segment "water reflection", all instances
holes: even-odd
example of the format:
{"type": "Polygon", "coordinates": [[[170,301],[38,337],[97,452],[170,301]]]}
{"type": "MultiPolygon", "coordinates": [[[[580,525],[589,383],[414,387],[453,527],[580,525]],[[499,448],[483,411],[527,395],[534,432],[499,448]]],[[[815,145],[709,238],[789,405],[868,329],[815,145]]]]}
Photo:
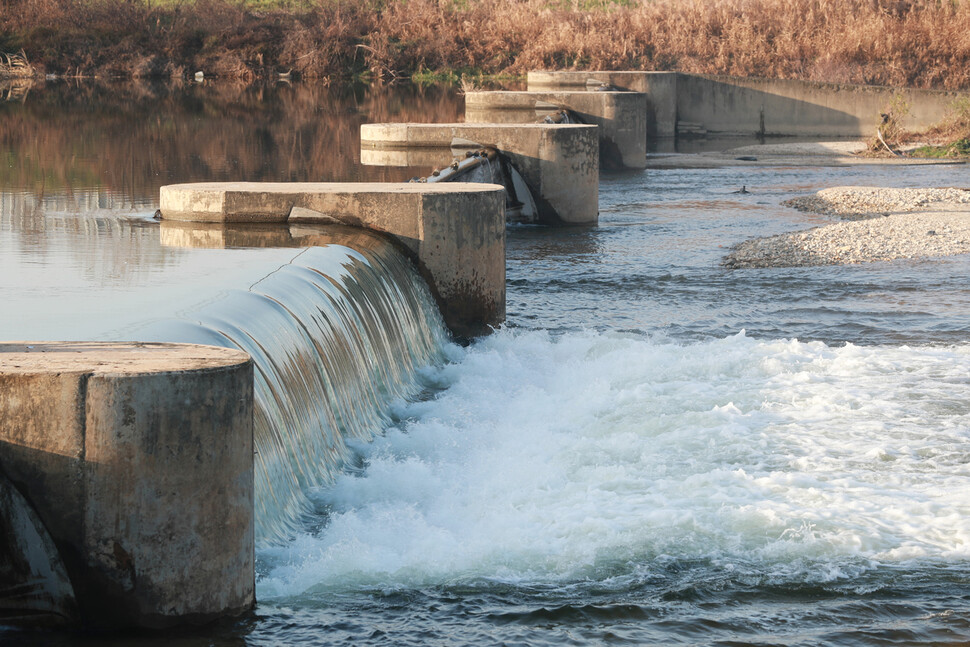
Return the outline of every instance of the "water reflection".
{"type": "Polygon", "coordinates": [[[463,109],[461,97],[451,88],[408,86],[385,88],[362,86],[333,88],[320,85],[279,83],[266,85],[142,83],[74,83],[59,81],[37,85],[14,95],[21,100],[0,102],[0,181],[5,190],[29,191],[42,199],[51,194],[68,194],[86,188],[123,196],[133,201],[155,200],[160,185],[193,181],[403,181],[417,174],[416,170],[360,166],[359,127],[362,123],[385,121],[458,121],[463,109]]]}
{"type": "Polygon", "coordinates": [[[26,192],[0,192],[0,266],[3,270],[0,292],[10,295],[25,291],[26,286],[33,286],[33,297],[43,290],[44,283],[34,283],[39,268],[55,266],[62,270],[50,282],[79,288],[83,286],[124,288],[140,281],[148,274],[158,272],[175,262],[181,252],[160,247],[148,206],[136,203],[124,196],[106,192],[82,191],[42,197],[26,192]]]}

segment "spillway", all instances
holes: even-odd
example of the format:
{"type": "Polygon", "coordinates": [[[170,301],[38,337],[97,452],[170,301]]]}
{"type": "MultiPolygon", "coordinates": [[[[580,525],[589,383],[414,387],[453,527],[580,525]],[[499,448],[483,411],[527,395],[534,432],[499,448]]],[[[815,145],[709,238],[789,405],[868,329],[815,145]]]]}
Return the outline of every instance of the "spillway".
{"type": "Polygon", "coordinates": [[[305,492],[330,482],[351,455],[350,443],[369,440],[389,424],[388,409],[396,400],[413,398],[423,390],[419,368],[441,362],[449,338],[429,289],[411,262],[389,241],[372,233],[342,227],[258,228],[234,237],[220,229],[186,226],[169,231],[139,211],[125,213],[103,196],[38,200],[21,194],[3,194],[0,226],[7,232],[0,243],[0,267],[8,278],[7,307],[0,321],[0,335],[6,339],[179,341],[242,348],[255,361],[256,544],[271,544],[292,536],[311,507],[305,492]]]}
{"type": "Polygon", "coordinates": [[[238,347],[248,352],[255,361],[256,533],[258,544],[283,540],[296,532],[300,516],[310,509],[305,491],[328,483],[350,456],[349,440],[367,441],[389,424],[387,408],[395,400],[412,397],[422,390],[417,369],[440,360],[447,335],[427,287],[411,263],[387,243],[361,252],[344,246],[302,249],[293,259],[245,290],[234,290],[199,312],[197,321],[166,322],[162,336],[215,345],[238,347]]]}

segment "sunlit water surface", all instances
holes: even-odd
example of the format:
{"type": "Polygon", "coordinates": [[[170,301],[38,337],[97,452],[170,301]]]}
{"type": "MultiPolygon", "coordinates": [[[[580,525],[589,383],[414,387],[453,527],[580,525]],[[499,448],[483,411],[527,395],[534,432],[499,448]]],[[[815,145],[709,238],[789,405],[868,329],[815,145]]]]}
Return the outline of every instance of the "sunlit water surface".
{"type": "MultiPolygon", "coordinates": [[[[315,512],[293,539],[258,550],[257,611],[244,620],[164,639],[137,637],[147,644],[561,645],[565,644],[776,645],[943,645],[970,641],[970,279],[970,259],[964,256],[841,267],[728,271],[718,265],[730,246],[749,237],[820,225],[826,220],[779,206],[788,197],[838,185],[968,186],[965,166],[907,168],[659,170],[602,177],[600,226],[574,229],[509,228],[507,325],[467,347],[445,345],[442,360],[416,372],[424,395],[388,405],[386,432],[371,443],[352,443],[354,456],[332,485],[307,491],[315,512]],[[751,194],[732,194],[744,184],[751,194]]],[[[122,259],[102,259],[94,245],[63,278],[81,294],[101,286],[108,307],[126,288],[122,259]]],[[[0,639],[37,644],[124,643],[131,638],[0,631],[0,639]]],[[[46,319],[59,311],[10,278],[3,278],[4,300],[46,319]]],[[[127,209],[135,230],[152,231],[150,199],[127,209]]],[[[29,272],[33,256],[24,251],[8,272],[29,272]]],[[[4,240],[23,235],[23,227],[7,223],[4,240]]],[[[0,337],[15,329],[7,309],[0,337]]],[[[149,255],[161,275],[167,260],[149,255]]]]}

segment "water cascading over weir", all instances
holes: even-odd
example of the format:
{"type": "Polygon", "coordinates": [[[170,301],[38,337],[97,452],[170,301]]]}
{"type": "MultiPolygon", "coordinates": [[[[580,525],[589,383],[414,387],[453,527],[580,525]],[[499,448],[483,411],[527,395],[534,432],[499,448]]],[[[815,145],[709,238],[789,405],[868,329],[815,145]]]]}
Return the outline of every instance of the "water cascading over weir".
{"type": "MultiPolygon", "coordinates": [[[[215,184],[163,187],[159,222],[142,221],[88,229],[90,240],[76,241],[77,229],[47,232],[53,243],[100,253],[110,247],[134,273],[114,288],[70,303],[73,318],[49,318],[44,326],[12,327],[7,334],[79,341],[0,342],[0,493],[15,503],[0,513],[0,618],[42,618],[97,627],[165,627],[241,613],[254,605],[254,547],[286,541],[305,528],[303,515],[313,511],[308,493],[329,483],[353,455],[353,443],[367,441],[390,425],[392,403],[421,394],[420,367],[441,362],[451,337],[480,333],[504,318],[504,191],[495,185],[215,184]]],[[[54,267],[24,278],[50,301],[64,287],[54,267]]]]}
{"type": "Polygon", "coordinates": [[[397,399],[414,397],[423,387],[417,377],[417,368],[441,361],[448,335],[429,290],[411,262],[388,242],[361,231],[344,236],[345,244],[295,250],[291,261],[244,290],[233,290],[194,315],[155,326],[153,337],[236,348],[249,352],[255,363],[254,419],[256,536],[257,546],[290,538],[299,528],[300,516],[309,510],[308,490],[327,484],[351,455],[350,443],[369,440],[389,425],[388,406],[397,399]]]}

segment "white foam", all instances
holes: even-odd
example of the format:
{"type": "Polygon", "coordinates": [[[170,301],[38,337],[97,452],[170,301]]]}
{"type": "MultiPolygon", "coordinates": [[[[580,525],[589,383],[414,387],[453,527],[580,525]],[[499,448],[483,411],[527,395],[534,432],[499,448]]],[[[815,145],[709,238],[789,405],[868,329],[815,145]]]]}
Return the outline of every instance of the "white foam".
{"type": "Polygon", "coordinates": [[[768,576],[798,571],[798,577],[824,581],[857,576],[858,570],[910,560],[968,561],[970,550],[970,348],[833,347],[790,340],[767,342],[739,336],[686,346],[615,334],[585,333],[553,338],[545,334],[502,331],[458,353],[461,361],[442,368],[432,379],[449,387],[434,400],[404,407],[409,422],[369,446],[364,476],[345,475],[319,497],[332,509],[329,525],[319,534],[258,555],[266,571],[257,586],[261,598],[295,595],[318,589],[444,584],[469,581],[567,582],[650,569],[654,560],[712,560],[728,570],[738,564],[768,576]]]}

